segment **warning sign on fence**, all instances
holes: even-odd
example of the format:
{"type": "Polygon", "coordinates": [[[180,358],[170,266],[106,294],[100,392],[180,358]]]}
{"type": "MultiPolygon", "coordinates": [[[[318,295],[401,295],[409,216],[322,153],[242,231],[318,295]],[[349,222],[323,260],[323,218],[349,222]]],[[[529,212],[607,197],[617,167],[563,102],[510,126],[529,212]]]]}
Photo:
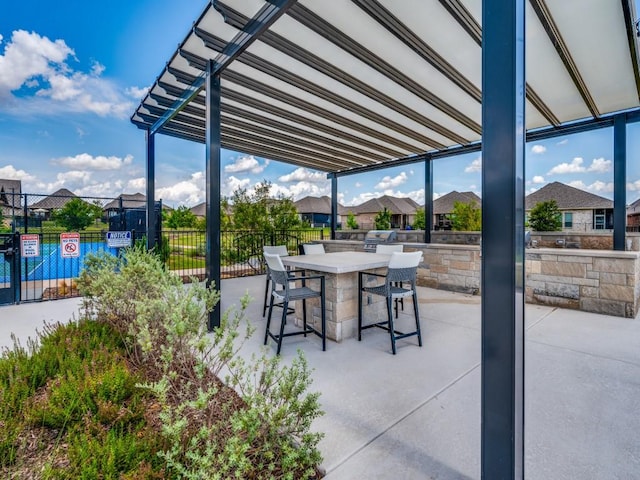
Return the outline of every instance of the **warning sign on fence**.
{"type": "Polygon", "coordinates": [[[62,258],[74,258],[80,256],[80,233],[60,233],[61,254],[62,258]]]}
{"type": "Polygon", "coordinates": [[[21,257],[36,257],[40,256],[40,240],[38,234],[23,234],[20,236],[21,248],[21,257]]]}
{"type": "Polygon", "coordinates": [[[132,238],[131,231],[108,231],[106,235],[107,246],[116,248],[123,247],[130,247],[132,244],[132,238]]]}

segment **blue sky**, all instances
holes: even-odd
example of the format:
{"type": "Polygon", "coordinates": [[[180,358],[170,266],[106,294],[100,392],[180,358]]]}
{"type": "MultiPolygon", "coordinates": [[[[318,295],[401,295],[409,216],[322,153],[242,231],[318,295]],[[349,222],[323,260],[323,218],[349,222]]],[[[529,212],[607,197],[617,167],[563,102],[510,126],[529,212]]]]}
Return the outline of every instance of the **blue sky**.
{"type": "MultiPolygon", "coordinates": [[[[149,0],[97,2],[70,0],[55,2],[38,1],[4,2],[0,24],[0,178],[20,179],[27,193],[50,193],[64,187],[81,196],[115,196],[121,193],[145,192],[145,152],[144,133],[128,121],[145,89],[151,85],[206,4],[206,0],[149,0]]],[[[553,181],[560,181],[612,199],[612,130],[604,130],[557,138],[527,145],[526,188],[529,193],[553,181]]],[[[272,181],[274,194],[283,194],[298,199],[307,195],[330,195],[330,186],[325,174],[235,152],[223,150],[223,195],[230,195],[236,187],[250,188],[264,179],[272,181]]],[[[204,149],[202,145],[159,135],[156,140],[156,196],[171,205],[194,205],[204,200],[204,149]]],[[[408,196],[424,204],[424,169],[421,163],[339,178],[340,201],[346,205],[353,205],[384,194],[408,196]]],[[[480,153],[436,161],[434,165],[434,193],[436,197],[454,190],[481,193],[480,153]]],[[[627,202],[640,198],[640,126],[630,124],[628,132],[627,202]]]]}

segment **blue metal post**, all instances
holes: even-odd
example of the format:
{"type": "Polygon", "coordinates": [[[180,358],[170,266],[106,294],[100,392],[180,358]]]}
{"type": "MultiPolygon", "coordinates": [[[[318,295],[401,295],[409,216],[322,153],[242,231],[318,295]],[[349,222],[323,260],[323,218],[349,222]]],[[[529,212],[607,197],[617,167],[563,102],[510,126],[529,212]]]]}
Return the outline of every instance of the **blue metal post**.
{"type": "MultiPolygon", "coordinates": [[[[155,135],[148,130],[145,135],[146,143],[146,204],[147,248],[150,250],[156,247],[156,226],[155,221],[156,219],[155,204],[155,135]]],[[[120,200],[122,208],[122,196],[120,200]]],[[[121,208],[121,214],[123,213],[121,208]]]]}
{"type": "Polygon", "coordinates": [[[614,190],[613,246],[614,250],[625,251],[626,223],[626,114],[615,115],[614,122],[614,190]]]}
{"type": "Polygon", "coordinates": [[[335,240],[336,236],[337,225],[338,209],[338,195],[337,176],[332,174],[331,179],[331,240],[335,240]]]}
{"type": "MultiPolygon", "coordinates": [[[[216,289],[220,289],[221,283],[221,241],[220,237],[221,217],[220,213],[221,201],[220,197],[221,175],[220,163],[221,159],[221,98],[220,91],[221,85],[219,73],[213,74],[214,64],[210,59],[208,67],[208,73],[206,81],[206,240],[206,274],[209,284],[214,284],[216,289]]],[[[220,325],[221,318],[220,303],[214,309],[209,315],[208,324],[209,332],[220,325]]]]}
{"type": "Polygon", "coordinates": [[[482,190],[483,194],[482,223],[483,228],[481,289],[482,293],[481,438],[481,475],[484,480],[520,479],[524,477],[524,196],[525,102],[525,0],[483,0],[482,5],[483,34],[482,49],[482,123],[483,127],[482,148],[482,190]]]}
{"type": "Polygon", "coordinates": [[[433,207],[433,176],[432,159],[428,157],[424,160],[425,170],[425,203],[424,207],[425,215],[425,222],[424,243],[431,243],[431,233],[433,229],[433,220],[434,216],[433,207]]]}

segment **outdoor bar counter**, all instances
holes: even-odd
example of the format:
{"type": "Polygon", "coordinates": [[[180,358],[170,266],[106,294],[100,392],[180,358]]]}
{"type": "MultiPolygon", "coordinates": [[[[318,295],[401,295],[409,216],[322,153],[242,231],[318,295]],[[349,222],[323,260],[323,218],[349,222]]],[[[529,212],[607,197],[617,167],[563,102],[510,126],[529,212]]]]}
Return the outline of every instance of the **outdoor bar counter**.
{"type": "MultiPolygon", "coordinates": [[[[325,276],[325,296],[327,337],[337,342],[356,336],[358,313],[358,272],[363,271],[385,274],[391,255],[364,252],[360,251],[340,251],[340,252],[282,257],[283,264],[298,269],[305,269],[312,275],[320,274],[325,276]]],[[[376,320],[386,314],[384,299],[380,298],[373,299],[365,308],[368,321],[376,320]]],[[[318,329],[320,317],[318,299],[308,299],[310,316],[308,320],[318,329]]],[[[296,309],[296,317],[302,310],[296,309]]]]}
{"type": "MultiPolygon", "coordinates": [[[[635,318],[640,308],[640,251],[624,251],[562,248],[527,248],[525,254],[525,293],[527,302],[630,318],[635,318]]],[[[423,251],[423,260],[418,269],[417,285],[476,295],[480,293],[481,253],[479,245],[396,242],[404,244],[404,251],[423,251]]],[[[321,240],[327,252],[363,250],[363,241],[351,240],[321,240]]]]}

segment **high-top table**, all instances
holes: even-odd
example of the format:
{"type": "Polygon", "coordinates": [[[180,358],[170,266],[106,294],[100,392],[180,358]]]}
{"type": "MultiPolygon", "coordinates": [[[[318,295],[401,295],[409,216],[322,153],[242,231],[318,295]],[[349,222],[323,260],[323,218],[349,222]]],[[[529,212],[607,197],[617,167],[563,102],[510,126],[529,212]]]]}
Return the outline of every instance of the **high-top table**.
{"type": "MultiPolygon", "coordinates": [[[[358,308],[358,271],[370,271],[376,273],[385,273],[392,255],[352,251],[328,253],[281,257],[283,264],[294,268],[307,270],[312,274],[321,274],[325,276],[325,297],[327,337],[340,343],[343,339],[356,336],[357,330],[358,308]]],[[[367,316],[385,314],[384,303],[376,300],[376,305],[367,305],[367,316]]],[[[319,304],[309,309],[312,313],[311,321],[315,324],[320,321],[319,304]]],[[[295,312],[301,312],[300,308],[295,312]]]]}

